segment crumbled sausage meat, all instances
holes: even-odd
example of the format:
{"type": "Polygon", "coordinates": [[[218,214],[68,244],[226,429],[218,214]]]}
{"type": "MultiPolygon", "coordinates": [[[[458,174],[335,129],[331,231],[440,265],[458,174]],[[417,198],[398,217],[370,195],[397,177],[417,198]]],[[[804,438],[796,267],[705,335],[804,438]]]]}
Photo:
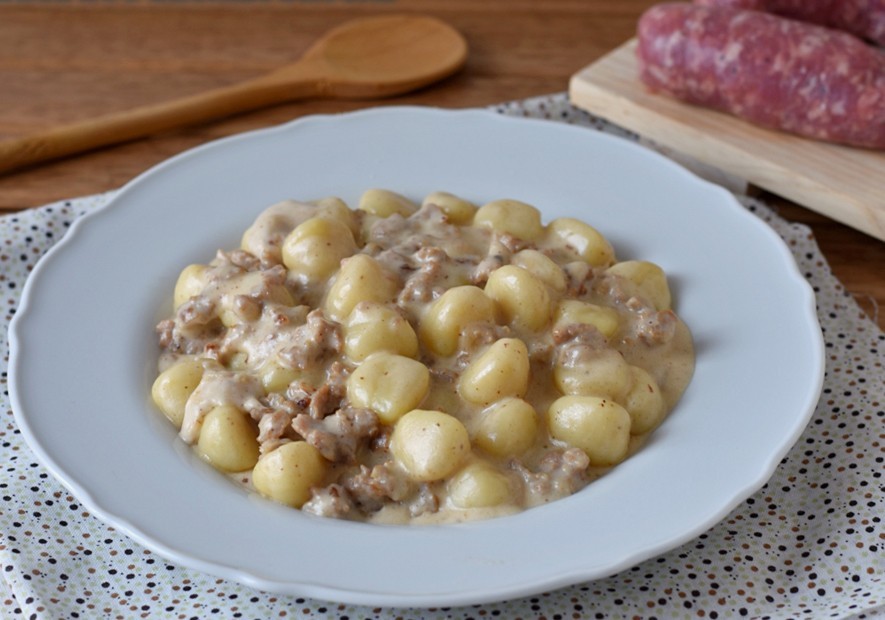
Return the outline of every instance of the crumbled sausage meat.
{"type": "Polygon", "coordinates": [[[259,432],[258,439],[261,454],[267,453],[296,437],[290,424],[296,415],[303,412],[305,408],[298,403],[293,401],[278,393],[273,393],[264,398],[265,406],[252,411],[252,419],[257,419],[259,432]]]}
{"type": "Polygon", "coordinates": [[[298,327],[293,335],[294,345],[280,353],[280,358],[291,367],[303,370],[321,364],[324,359],[341,352],[343,344],[339,325],[325,318],[321,310],[315,310],[310,312],[304,325],[298,327]]]}
{"type": "Polygon", "coordinates": [[[574,367],[595,356],[597,352],[603,350],[606,346],[606,339],[593,325],[580,323],[566,325],[560,328],[555,328],[552,333],[553,341],[557,345],[554,356],[556,364],[569,368],[574,367]]]}
{"type": "MultiPolygon", "coordinates": [[[[636,308],[636,318],[632,325],[631,336],[648,345],[654,346],[669,342],[675,335],[678,319],[672,310],[666,310],[658,311],[652,308],[638,304],[633,304],[636,308]]],[[[631,307],[629,300],[626,307],[631,307]]]]}
{"type": "Polygon", "coordinates": [[[473,271],[471,277],[472,283],[478,286],[483,286],[488,279],[489,275],[495,270],[509,263],[513,253],[517,251],[518,241],[515,237],[506,234],[494,232],[491,237],[489,248],[486,255],[477,265],[473,271]]]}
{"type": "Polygon", "coordinates": [[[260,259],[247,251],[241,249],[237,249],[227,253],[219,253],[222,257],[226,256],[230,263],[240,268],[245,271],[256,271],[262,268],[262,263],[260,259]]]}
{"type": "Polygon", "coordinates": [[[429,513],[434,513],[438,511],[440,506],[439,497],[428,484],[424,483],[420,485],[419,491],[416,497],[409,505],[409,514],[414,518],[429,513]]]}
{"type": "Polygon", "coordinates": [[[378,432],[379,422],[377,415],[369,409],[348,407],[339,410],[319,420],[308,414],[299,414],[292,420],[292,426],[297,433],[318,450],[323,457],[332,462],[353,463],[359,447],[378,432]]]}
{"type": "Polygon", "coordinates": [[[346,489],[339,484],[334,483],[325,487],[311,489],[311,499],[302,506],[302,511],[323,517],[340,518],[348,518],[354,510],[354,506],[346,489]]]}
{"type": "Polygon", "coordinates": [[[365,465],[361,465],[358,471],[346,477],[343,482],[344,486],[349,492],[351,497],[364,513],[370,513],[378,510],[391,500],[398,501],[406,497],[411,488],[411,484],[407,481],[401,473],[397,473],[388,463],[383,463],[370,468],[365,465]]]}
{"type": "Polygon", "coordinates": [[[485,322],[470,323],[462,329],[459,338],[457,362],[460,367],[465,367],[470,361],[478,350],[502,338],[510,337],[512,331],[509,327],[485,322]]]}
{"type": "Polygon", "coordinates": [[[555,450],[548,453],[540,462],[536,471],[531,471],[521,463],[517,461],[512,462],[511,466],[522,478],[527,486],[530,493],[538,496],[556,498],[570,495],[586,484],[586,471],[589,465],[589,458],[582,450],[575,448],[568,448],[564,450],[555,450]]]}
{"type": "Polygon", "coordinates": [[[412,301],[428,302],[438,296],[446,288],[444,280],[447,274],[445,266],[452,261],[444,250],[434,247],[423,247],[415,253],[415,258],[419,266],[418,270],[406,279],[405,284],[399,298],[401,302],[412,301]]]}

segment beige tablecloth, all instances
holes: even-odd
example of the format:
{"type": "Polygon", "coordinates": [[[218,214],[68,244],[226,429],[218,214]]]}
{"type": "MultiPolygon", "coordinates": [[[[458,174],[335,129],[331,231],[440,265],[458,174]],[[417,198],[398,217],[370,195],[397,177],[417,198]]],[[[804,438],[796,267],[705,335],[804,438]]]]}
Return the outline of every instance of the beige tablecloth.
{"type": "MultiPolygon", "coordinates": [[[[278,618],[285,617],[398,618],[664,618],[827,618],[870,617],[885,604],[882,518],[885,512],[882,475],[885,414],[885,335],[864,315],[833,275],[807,228],[786,223],[763,203],[741,196],[741,202],[785,239],[803,273],[817,293],[819,318],[825,335],[828,367],[822,397],[809,426],[767,484],[711,530],[683,546],[610,577],[534,597],[489,605],[447,609],[379,609],[273,595],[173,565],[92,517],[39,463],[18,433],[5,390],[0,400],[0,615],[29,618],[278,618]]],[[[14,314],[25,279],[40,256],[60,238],[76,218],[105,204],[109,195],[72,200],[0,218],[0,305],[6,325],[14,314]]],[[[499,106],[499,112],[578,124],[636,139],[629,134],[569,106],[563,94],[499,106]]],[[[5,385],[8,347],[4,328],[2,347],[7,353],[0,366],[5,385]]]]}

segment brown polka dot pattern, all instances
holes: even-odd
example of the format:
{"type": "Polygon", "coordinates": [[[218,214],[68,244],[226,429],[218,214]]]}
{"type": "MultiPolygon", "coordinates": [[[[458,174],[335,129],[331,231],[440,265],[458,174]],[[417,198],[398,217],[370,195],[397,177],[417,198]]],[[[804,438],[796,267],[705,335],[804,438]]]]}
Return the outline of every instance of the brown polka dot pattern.
{"type": "MultiPolygon", "coordinates": [[[[608,578],[521,600],[465,608],[390,610],[271,595],[170,564],[89,515],[77,501],[39,465],[16,429],[5,389],[8,356],[4,330],[0,410],[0,617],[23,618],[309,618],[392,619],[544,618],[550,620],[609,618],[677,619],[718,618],[867,618],[881,613],[885,599],[882,517],[885,513],[882,476],[885,417],[885,336],[862,312],[830,272],[808,229],[784,222],[764,204],[744,198],[743,203],[785,238],[806,278],[816,290],[828,358],[824,392],[811,423],[765,486],[704,535],[677,549],[608,578]]],[[[48,206],[0,219],[0,304],[5,325],[13,317],[24,281],[37,260],[79,216],[102,205],[107,197],[93,197],[48,206]]],[[[579,124],[631,138],[635,136],[570,107],[562,94],[498,107],[499,112],[579,124]]]]}

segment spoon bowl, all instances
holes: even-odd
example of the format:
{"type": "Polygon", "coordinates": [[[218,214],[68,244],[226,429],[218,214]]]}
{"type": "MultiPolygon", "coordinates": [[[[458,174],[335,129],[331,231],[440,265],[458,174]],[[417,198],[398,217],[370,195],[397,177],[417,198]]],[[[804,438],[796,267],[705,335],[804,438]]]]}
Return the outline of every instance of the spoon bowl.
{"type": "MultiPolygon", "coordinates": [[[[390,96],[420,88],[453,74],[465,64],[467,57],[467,43],[461,35],[446,23],[430,17],[393,15],[353,20],[335,28],[308,50],[300,62],[325,73],[325,96],[353,98],[390,96]]],[[[285,76],[291,68],[284,68],[279,71],[285,76]]]]}

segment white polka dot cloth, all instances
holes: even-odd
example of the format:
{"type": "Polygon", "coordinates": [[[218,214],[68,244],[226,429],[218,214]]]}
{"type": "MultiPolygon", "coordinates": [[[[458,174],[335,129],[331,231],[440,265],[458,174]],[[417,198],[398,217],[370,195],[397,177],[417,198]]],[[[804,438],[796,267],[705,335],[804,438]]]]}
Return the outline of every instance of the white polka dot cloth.
{"type": "MultiPolygon", "coordinates": [[[[272,595],[171,564],[91,516],[39,463],[20,437],[4,390],[0,407],[0,616],[15,618],[239,618],[258,619],[296,617],[469,619],[494,617],[563,619],[604,618],[862,618],[881,614],[885,600],[883,457],[885,450],[885,335],[866,317],[833,276],[807,228],[785,222],[763,203],[743,197],[743,203],[784,238],[806,278],[817,292],[819,316],[826,341],[828,367],[821,400],[808,428],[765,486],[705,534],[678,548],[611,577],[520,600],[461,608],[391,610],[272,595]]],[[[41,255],[63,236],[73,220],[107,202],[107,195],[64,202],[0,218],[0,299],[4,324],[13,316],[25,278],[41,255]]],[[[569,106],[563,94],[497,107],[501,113],[548,118],[624,135],[630,135],[569,106]]],[[[5,385],[8,352],[0,366],[5,385]]],[[[6,330],[2,330],[2,349],[7,352],[6,330]]]]}

